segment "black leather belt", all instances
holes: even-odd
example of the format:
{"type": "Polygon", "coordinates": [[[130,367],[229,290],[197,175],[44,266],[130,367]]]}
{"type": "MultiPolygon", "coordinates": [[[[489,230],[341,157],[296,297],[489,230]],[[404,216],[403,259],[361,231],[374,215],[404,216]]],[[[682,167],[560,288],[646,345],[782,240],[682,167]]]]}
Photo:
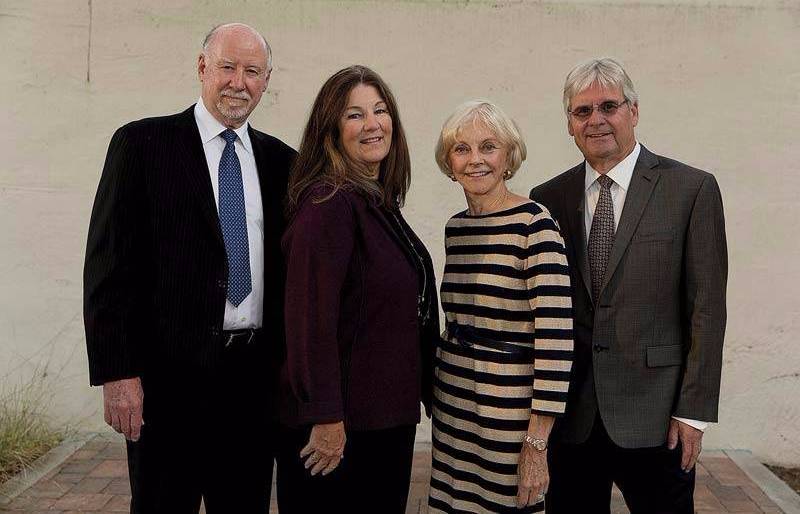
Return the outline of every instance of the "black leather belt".
{"type": "Polygon", "coordinates": [[[222,333],[222,340],[223,338],[225,348],[228,348],[248,345],[252,343],[261,335],[262,329],[260,328],[250,328],[246,329],[234,330],[229,331],[225,330],[222,333]]]}
{"type": "Polygon", "coordinates": [[[446,324],[448,336],[456,340],[462,346],[470,348],[477,344],[505,353],[524,358],[533,358],[534,352],[533,348],[497,340],[482,335],[476,332],[473,327],[456,323],[451,321],[446,324]]]}

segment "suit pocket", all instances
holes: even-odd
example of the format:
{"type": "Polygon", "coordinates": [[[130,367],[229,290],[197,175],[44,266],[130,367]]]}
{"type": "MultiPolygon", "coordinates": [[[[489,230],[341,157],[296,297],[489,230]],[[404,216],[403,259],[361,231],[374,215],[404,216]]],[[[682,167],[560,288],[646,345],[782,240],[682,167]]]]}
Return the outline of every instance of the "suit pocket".
{"type": "Polygon", "coordinates": [[[647,347],[647,367],[657,367],[674,366],[682,364],[683,360],[683,350],[682,345],[669,345],[665,346],[655,346],[647,347]]]}
{"type": "Polygon", "coordinates": [[[631,241],[633,243],[656,242],[666,242],[674,240],[674,234],[672,230],[668,230],[666,231],[659,231],[655,232],[639,233],[635,234],[631,241]]]}

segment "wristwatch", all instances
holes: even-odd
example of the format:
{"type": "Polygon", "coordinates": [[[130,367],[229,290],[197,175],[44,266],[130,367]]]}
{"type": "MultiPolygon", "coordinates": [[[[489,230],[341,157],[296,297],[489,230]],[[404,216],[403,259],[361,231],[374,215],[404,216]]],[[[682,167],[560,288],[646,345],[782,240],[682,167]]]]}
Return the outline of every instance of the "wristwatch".
{"type": "Polygon", "coordinates": [[[535,438],[528,434],[526,434],[524,438],[524,442],[528,443],[535,449],[539,451],[543,451],[547,449],[547,440],[535,438]]]}

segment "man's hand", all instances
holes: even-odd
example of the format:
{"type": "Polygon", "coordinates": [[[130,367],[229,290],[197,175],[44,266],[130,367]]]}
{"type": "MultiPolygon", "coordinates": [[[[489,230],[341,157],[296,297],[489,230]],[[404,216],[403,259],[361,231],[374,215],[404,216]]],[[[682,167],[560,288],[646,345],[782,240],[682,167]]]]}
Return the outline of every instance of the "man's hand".
{"type": "Polygon", "coordinates": [[[669,450],[676,449],[679,440],[682,446],[681,467],[685,473],[694,468],[702,448],[702,442],[703,432],[675,419],[671,419],[670,422],[667,441],[669,450]]]}
{"type": "Polygon", "coordinates": [[[309,470],[312,476],[320,472],[323,476],[333,471],[338,465],[343,457],[346,438],[344,423],[340,421],[335,423],[317,424],[312,427],[308,443],[300,452],[301,459],[305,459],[304,467],[309,470]]]}
{"type": "Polygon", "coordinates": [[[142,413],[143,405],[143,392],[140,377],[131,378],[103,383],[104,407],[104,416],[105,422],[118,432],[123,434],[128,440],[135,441],[139,440],[141,427],[143,423],[142,413]]]}

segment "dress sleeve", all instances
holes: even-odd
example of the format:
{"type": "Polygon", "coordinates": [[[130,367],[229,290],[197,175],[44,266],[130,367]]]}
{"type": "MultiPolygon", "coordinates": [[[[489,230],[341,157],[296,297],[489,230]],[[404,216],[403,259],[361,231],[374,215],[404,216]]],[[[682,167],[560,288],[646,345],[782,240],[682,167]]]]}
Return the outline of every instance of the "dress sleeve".
{"type": "Polygon", "coordinates": [[[355,240],[355,220],[352,209],[344,195],[340,193],[320,202],[309,197],[301,206],[284,239],[283,248],[287,269],[285,299],[285,316],[288,376],[297,409],[297,421],[302,424],[328,423],[344,420],[338,334],[341,292],[347,275],[355,240]]]}
{"type": "Polygon", "coordinates": [[[531,409],[533,413],[556,416],[564,413],[567,399],[574,350],[572,306],[569,270],[563,241],[557,224],[546,209],[541,206],[541,212],[534,216],[529,227],[528,242],[528,254],[525,264],[530,305],[534,318],[534,379],[531,409]]]}

